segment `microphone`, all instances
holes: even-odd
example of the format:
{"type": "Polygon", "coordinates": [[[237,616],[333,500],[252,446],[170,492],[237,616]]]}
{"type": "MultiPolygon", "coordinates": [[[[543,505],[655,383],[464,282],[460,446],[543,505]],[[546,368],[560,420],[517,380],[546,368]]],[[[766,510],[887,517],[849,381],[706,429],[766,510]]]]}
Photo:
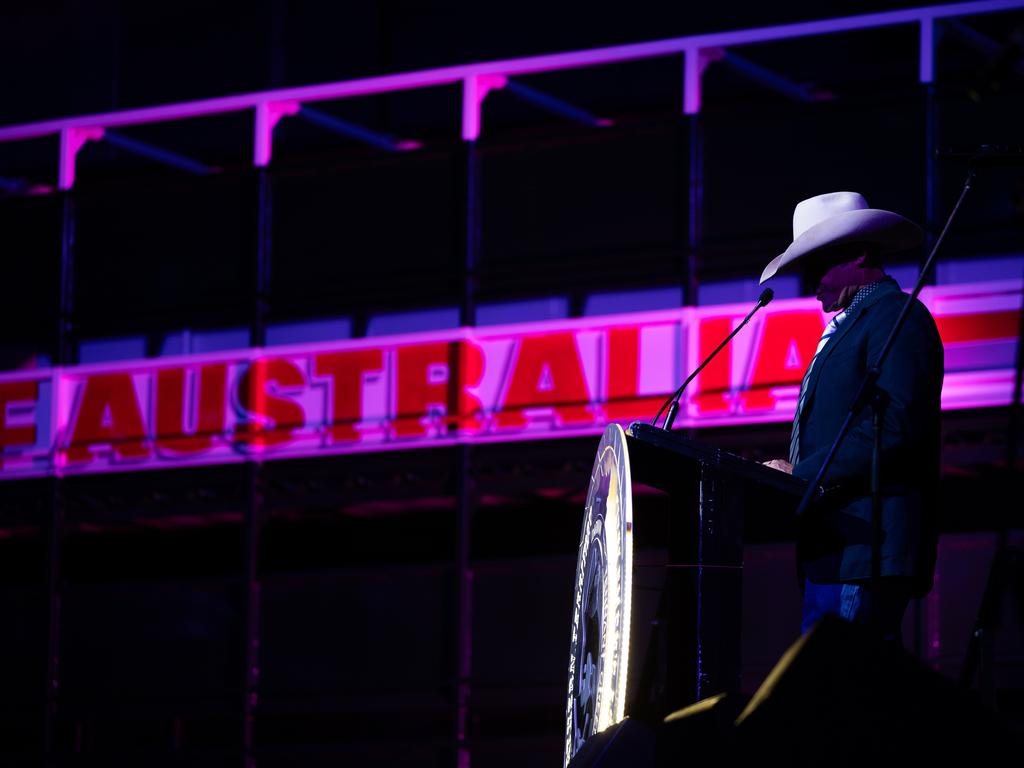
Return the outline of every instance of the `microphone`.
{"type": "Polygon", "coordinates": [[[711,353],[696,370],[692,372],[678,389],[665,401],[652,421],[651,425],[656,426],[658,419],[668,406],[668,410],[663,427],[664,431],[670,431],[678,410],[680,398],[686,387],[721,350],[747,323],[758,310],[769,303],[773,299],[774,293],[771,288],[766,288],[759,297],[754,307],[743,320],[711,353]]]}

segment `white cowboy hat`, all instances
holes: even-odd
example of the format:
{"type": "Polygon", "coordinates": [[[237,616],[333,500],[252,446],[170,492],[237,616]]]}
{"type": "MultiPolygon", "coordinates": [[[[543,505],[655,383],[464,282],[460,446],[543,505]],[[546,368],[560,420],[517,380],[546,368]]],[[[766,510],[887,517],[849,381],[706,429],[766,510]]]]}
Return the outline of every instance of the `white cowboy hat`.
{"type": "Polygon", "coordinates": [[[832,192],[812,197],[797,204],[793,218],[793,241],[785,252],[774,258],[762,272],[760,284],[779,273],[791,270],[796,263],[824,246],[847,242],[864,242],[880,245],[883,253],[908,249],[920,244],[923,234],[917,225],[898,214],[883,210],[869,208],[863,196],[854,192],[832,192]]]}

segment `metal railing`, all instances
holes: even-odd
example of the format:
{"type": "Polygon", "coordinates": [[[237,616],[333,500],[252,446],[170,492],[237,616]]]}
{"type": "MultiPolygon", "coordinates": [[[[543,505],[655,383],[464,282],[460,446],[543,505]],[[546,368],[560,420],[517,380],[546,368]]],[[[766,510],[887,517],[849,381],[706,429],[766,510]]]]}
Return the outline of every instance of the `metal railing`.
{"type": "MultiPolygon", "coordinates": [[[[512,77],[683,54],[682,113],[693,116],[701,111],[701,78],[708,63],[722,58],[723,49],[759,43],[904,25],[916,25],[919,30],[919,81],[931,84],[935,76],[936,22],[947,19],[1024,9],[1024,0],[981,0],[781,25],[674,38],[664,40],[431,69],[315,85],[264,91],[195,101],[45,121],[0,128],[0,143],[60,135],[58,188],[65,191],[74,185],[76,155],[87,142],[100,140],[113,128],[167,122],[254,110],[252,164],[257,167],[266,167],[272,159],[274,128],[282,118],[300,114],[303,104],[462,84],[462,140],[475,141],[481,132],[483,102],[490,91],[508,87],[512,77]]],[[[393,148],[407,151],[420,146],[415,142],[397,142],[393,148]]],[[[547,106],[558,111],[560,104],[552,103],[547,106]]]]}

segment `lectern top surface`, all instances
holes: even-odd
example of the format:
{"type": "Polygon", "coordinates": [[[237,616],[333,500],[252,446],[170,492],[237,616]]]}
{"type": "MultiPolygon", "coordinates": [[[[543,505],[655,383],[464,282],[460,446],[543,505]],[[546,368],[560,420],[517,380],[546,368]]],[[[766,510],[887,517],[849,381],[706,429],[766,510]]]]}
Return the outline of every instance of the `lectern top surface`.
{"type": "Polygon", "coordinates": [[[806,488],[805,481],[716,447],[691,440],[678,433],[669,432],[644,422],[632,422],[627,431],[627,435],[634,440],[663,451],[668,451],[682,458],[719,468],[756,485],[763,485],[798,498],[802,496],[806,488]]]}

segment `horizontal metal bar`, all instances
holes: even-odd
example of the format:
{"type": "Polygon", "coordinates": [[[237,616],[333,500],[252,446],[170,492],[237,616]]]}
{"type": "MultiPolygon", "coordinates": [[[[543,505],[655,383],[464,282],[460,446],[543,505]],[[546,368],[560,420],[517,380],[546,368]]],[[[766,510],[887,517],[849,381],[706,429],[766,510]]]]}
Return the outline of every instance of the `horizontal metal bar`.
{"type": "Polygon", "coordinates": [[[20,195],[25,194],[32,185],[26,179],[14,178],[0,176],[0,192],[11,195],[20,195]]]}
{"type": "Polygon", "coordinates": [[[509,79],[505,85],[505,89],[522,99],[540,108],[592,127],[604,127],[612,124],[611,120],[600,118],[590,112],[557,98],[513,80],[509,79]]]}
{"type": "Polygon", "coordinates": [[[107,130],[103,134],[103,140],[118,148],[128,152],[180,170],[198,175],[208,175],[217,171],[216,169],[180,154],[140,141],[127,137],[122,134],[107,130]]]}
{"type": "Polygon", "coordinates": [[[87,127],[113,127],[187,119],[251,109],[266,101],[295,101],[304,103],[455,84],[474,76],[493,74],[512,76],[609,64],[682,53],[707,47],[727,47],[921,22],[926,20],[983,14],[1024,8],[1024,0],[980,0],[982,1],[929,6],[846,17],[668,39],[664,40],[442,68],[301,87],[259,92],[145,108],[24,124],[0,129],[0,142],[16,141],[55,134],[63,129],[87,127]]]}
{"type": "Polygon", "coordinates": [[[805,85],[799,84],[757,63],[730,51],[726,51],[720,60],[738,72],[756,82],[789,98],[802,102],[821,101],[824,97],[805,85]]]}
{"type": "MultiPolygon", "coordinates": [[[[984,56],[990,58],[996,58],[1006,53],[1009,47],[998,42],[969,26],[957,21],[947,21],[943,26],[944,31],[954,36],[975,49],[984,56]]],[[[1024,74],[1024,62],[1019,61],[1013,66],[1013,71],[1019,74],[1024,74]]]]}
{"type": "Polygon", "coordinates": [[[417,142],[400,140],[390,135],[380,133],[329,114],[304,106],[299,109],[297,116],[313,124],[331,131],[384,150],[394,152],[416,149],[422,146],[417,142]]]}

